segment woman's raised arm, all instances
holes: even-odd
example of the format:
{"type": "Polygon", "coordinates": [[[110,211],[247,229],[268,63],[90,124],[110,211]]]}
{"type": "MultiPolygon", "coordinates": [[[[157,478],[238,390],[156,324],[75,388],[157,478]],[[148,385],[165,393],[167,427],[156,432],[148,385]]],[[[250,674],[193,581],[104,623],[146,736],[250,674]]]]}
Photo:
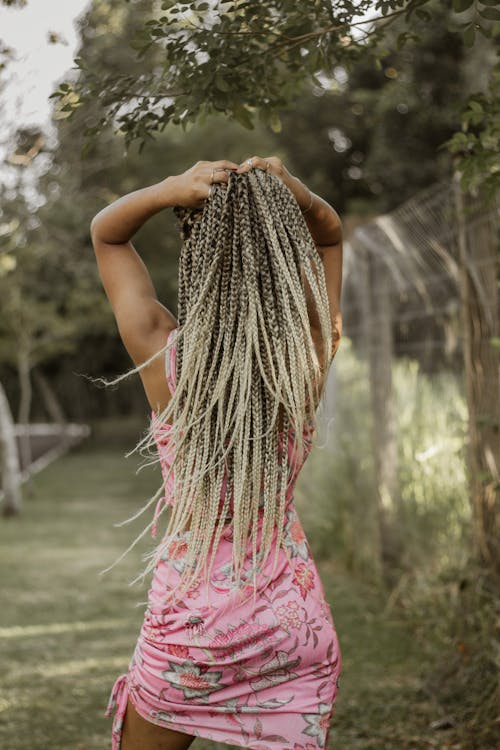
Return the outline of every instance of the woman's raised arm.
{"type": "Polygon", "coordinates": [[[168,178],[164,182],[137,190],[122,197],[100,211],[91,222],[91,236],[102,284],[112,308],[123,343],[134,363],[138,365],[152,355],[158,340],[176,326],[175,317],[159,302],[153,282],[146,266],[131,242],[131,238],[147,219],[172,204],[171,183],[168,178]]]}
{"type": "Polygon", "coordinates": [[[134,363],[138,365],[150,357],[164,345],[166,334],[178,325],[174,315],[158,300],[152,279],[144,263],[130,240],[137,231],[149,218],[165,208],[177,205],[198,206],[207,198],[211,182],[227,181],[227,170],[236,168],[237,164],[224,160],[214,162],[198,162],[183,174],[170,176],[155,184],[132,192],[118,199],[100,211],[91,222],[90,232],[101,279],[112,308],[123,343],[134,363]]]}

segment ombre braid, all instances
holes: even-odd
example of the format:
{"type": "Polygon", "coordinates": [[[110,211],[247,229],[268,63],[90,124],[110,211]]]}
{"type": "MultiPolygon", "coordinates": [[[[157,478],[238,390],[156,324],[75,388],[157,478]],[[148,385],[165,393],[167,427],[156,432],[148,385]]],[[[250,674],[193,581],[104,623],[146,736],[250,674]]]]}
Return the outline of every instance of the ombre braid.
{"type": "MultiPolygon", "coordinates": [[[[166,409],[153,420],[147,433],[134,449],[152,449],[158,461],[155,437],[159,425],[169,423],[173,458],[162,486],[174,475],[174,501],[162,540],[144,559],[149,561],[140,577],[144,577],[165,555],[171,541],[190,522],[185,568],[171,594],[188,592],[204,572],[208,581],[219,541],[228,518],[233,534],[232,585],[241,587],[249,541],[252,554],[252,575],[255,595],[257,577],[268,560],[276,530],[273,573],[284,533],[286,494],[289,479],[288,442],[290,435],[300,461],[304,447],[304,430],[314,431],[317,425],[316,410],[320,400],[323,378],[333,356],[332,328],[325,277],[321,259],[293,194],[278,177],[258,169],[243,174],[229,173],[228,183],[214,183],[212,195],[202,209],[174,208],[183,242],[179,264],[176,388],[166,409]],[[320,323],[326,357],[319,363],[310,328],[303,278],[308,281],[320,323]],[[263,519],[260,549],[257,544],[259,516],[263,519]],[[222,497],[223,479],[228,483],[222,497]]],[[[167,346],[133,371],[137,371],[168,350],[167,346]]]]}

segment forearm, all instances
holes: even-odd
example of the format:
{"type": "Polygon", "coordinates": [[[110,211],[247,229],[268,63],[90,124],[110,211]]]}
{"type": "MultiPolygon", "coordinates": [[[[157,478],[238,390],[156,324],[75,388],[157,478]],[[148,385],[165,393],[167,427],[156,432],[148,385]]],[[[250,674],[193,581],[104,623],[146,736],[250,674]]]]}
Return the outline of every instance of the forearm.
{"type": "Polygon", "coordinates": [[[304,213],[304,218],[315,243],[318,245],[331,245],[338,244],[342,238],[342,226],[340,218],[334,208],[326,201],[318,195],[313,193],[297,178],[293,177],[294,185],[294,193],[301,209],[304,213]]]}
{"type": "Polygon", "coordinates": [[[118,199],[100,211],[93,219],[91,225],[91,234],[107,244],[120,244],[128,242],[133,236],[148,219],[165,208],[175,205],[175,192],[173,188],[173,180],[170,176],[163,181],[132,192],[118,199]]]}

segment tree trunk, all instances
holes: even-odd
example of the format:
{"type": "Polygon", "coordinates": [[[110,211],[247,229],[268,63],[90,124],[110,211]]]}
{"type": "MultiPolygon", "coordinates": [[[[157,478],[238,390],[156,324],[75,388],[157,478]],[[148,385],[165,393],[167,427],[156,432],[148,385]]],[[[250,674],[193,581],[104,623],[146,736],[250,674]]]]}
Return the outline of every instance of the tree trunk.
{"type": "Polygon", "coordinates": [[[40,393],[46,408],[48,415],[53,421],[61,426],[61,444],[65,449],[71,445],[71,438],[66,429],[67,423],[67,419],[59,400],[49,381],[40,368],[33,369],[33,377],[36,385],[40,393]]]}
{"type": "Polygon", "coordinates": [[[3,504],[2,515],[8,516],[20,514],[22,501],[21,486],[21,479],[18,450],[11,410],[3,387],[0,381],[0,433],[2,485],[3,493],[3,504]]]}
{"type": "Polygon", "coordinates": [[[38,367],[33,370],[33,378],[42,398],[48,415],[53,422],[63,425],[67,424],[67,419],[61,404],[56,394],[49,381],[41,369],[38,367]]]}
{"type": "Polygon", "coordinates": [[[478,562],[495,573],[500,575],[500,515],[498,505],[498,491],[500,476],[500,440],[499,353],[492,340],[500,336],[498,292],[498,237],[492,211],[485,216],[481,203],[477,200],[477,210],[470,218],[466,213],[465,201],[459,182],[459,175],[455,175],[455,201],[458,231],[459,279],[463,335],[463,346],[468,414],[468,480],[473,519],[473,541],[478,562]]]}

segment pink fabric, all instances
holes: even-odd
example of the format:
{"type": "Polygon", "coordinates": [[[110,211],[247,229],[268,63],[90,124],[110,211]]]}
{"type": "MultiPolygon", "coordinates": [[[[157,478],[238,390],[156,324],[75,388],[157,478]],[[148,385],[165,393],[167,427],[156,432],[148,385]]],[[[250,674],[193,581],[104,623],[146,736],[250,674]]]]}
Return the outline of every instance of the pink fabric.
{"type": "MultiPolygon", "coordinates": [[[[338,691],[342,657],[331,611],[325,599],[324,588],[294,504],[293,492],[296,481],[311,446],[310,434],[304,433],[306,448],[301,466],[291,451],[293,435],[289,432],[289,476],[283,547],[279,552],[278,563],[271,580],[272,557],[257,580],[258,592],[254,603],[251,581],[251,544],[247,549],[245,572],[250,584],[243,593],[230,587],[232,540],[230,523],[226,525],[217,552],[209,586],[200,580],[181,600],[168,603],[168,592],[183,570],[189,530],[172,538],[166,554],[154,571],[143,623],[127,672],[118,677],[111,693],[106,713],[109,717],[115,711],[112,729],[112,750],[120,750],[122,724],[129,696],[138,713],[147,720],[164,727],[220,742],[261,750],[313,750],[327,748],[330,724],[338,691]]],[[[163,468],[169,462],[168,425],[163,425],[157,440],[163,468]]],[[[175,343],[167,360],[167,376],[171,392],[175,387],[175,343]]],[[[166,495],[160,502],[172,503],[168,485],[166,495]]],[[[259,523],[259,535],[262,529],[262,514],[259,523]]]]}

